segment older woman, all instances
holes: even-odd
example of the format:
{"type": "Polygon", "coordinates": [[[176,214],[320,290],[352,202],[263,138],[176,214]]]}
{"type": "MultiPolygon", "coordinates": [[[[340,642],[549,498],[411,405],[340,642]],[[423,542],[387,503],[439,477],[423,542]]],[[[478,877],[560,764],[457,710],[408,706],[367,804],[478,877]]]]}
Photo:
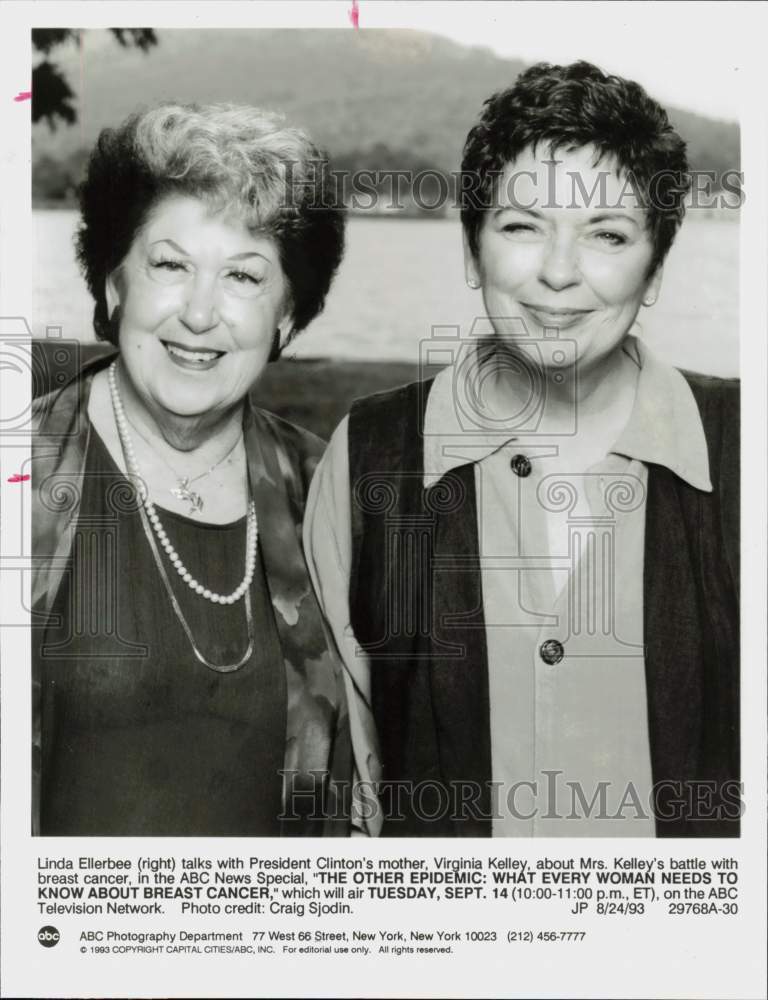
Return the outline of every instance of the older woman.
{"type": "Polygon", "coordinates": [[[738,388],[735,382],[682,373],[661,363],[634,334],[637,314],[657,301],[664,261],[683,217],[687,180],[685,147],[662,108],[637,85],[582,62],[567,66],[536,65],[520,75],[514,87],[490,98],[464,150],[462,219],[467,283],[481,292],[486,316],[462,343],[443,339],[437,347],[453,351],[453,364],[431,380],[358,402],[334,435],[311,489],[304,535],[313,577],[359,691],[352,713],[368,723],[354,738],[372,783],[380,777],[372,723],[379,729],[383,770],[377,823],[387,835],[570,836],[726,836],[738,834],[740,809],[738,718],[738,388]]]}
{"type": "Polygon", "coordinates": [[[300,525],[309,478],[322,449],[317,438],[254,407],[248,395],[267,364],[320,311],[343,251],[343,214],[326,194],[322,156],[303,132],[285,126],[280,117],[248,107],[164,105],[130,117],[119,129],[101,132],[82,188],[78,256],[95,303],[95,334],[117,346],[119,354],[84,369],[74,381],[38,402],[34,468],[35,608],[46,625],[35,650],[36,826],[43,835],[271,835],[346,831],[337,783],[349,777],[348,720],[340,665],[311,588],[300,544],[300,525]]]}

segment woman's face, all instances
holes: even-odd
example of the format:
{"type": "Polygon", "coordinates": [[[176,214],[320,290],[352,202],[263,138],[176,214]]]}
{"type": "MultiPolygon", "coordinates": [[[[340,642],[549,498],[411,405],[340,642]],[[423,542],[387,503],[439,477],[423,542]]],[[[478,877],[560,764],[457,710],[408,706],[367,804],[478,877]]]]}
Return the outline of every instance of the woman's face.
{"type": "Polygon", "coordinates": [[[120,310],[119,344],[122,362],[134,389],[146,407],[157,416],[196,417],[226,412],[238,404],[262,371],[268,359],[275,332],[287,316],[288,287],[273,240],[251,233],[240,221],[224,214],[213,214],[205,203],[190,196],[170,196],[157,204],[138,233],[125,260],[107,281],[107,300],[110,313],[117,304],[120,310]]]}
{"type": "MultiPolygon", "coordinates": [[[[630,330],[644,297],[655,299],[661,279],[660,272],[647,279],[653,248],[646,226],[646,214],[624,178],[619,178],[611,161],[594,163],[595,150],[589,147],[549,155],[547,151],[526,150],[504,171],[494,207],[486,212],[479,234],[479,251],[476,259],[465,250],[467,279],[481,285],[486,309],[498,334],[543,339],[546,330],[555,331],[560,339],[572,339],[578,370],[585,373],[610,355],[630,330]]],[[[545,365],[551,352],[543,352],[545,365]]]]}

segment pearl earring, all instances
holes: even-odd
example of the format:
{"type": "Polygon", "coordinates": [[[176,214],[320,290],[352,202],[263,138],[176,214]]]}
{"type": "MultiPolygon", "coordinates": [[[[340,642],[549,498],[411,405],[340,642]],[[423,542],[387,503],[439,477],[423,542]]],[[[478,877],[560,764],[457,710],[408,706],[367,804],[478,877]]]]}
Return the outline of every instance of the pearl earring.
{"type": "Polygon", "coordinates": [[[653,296],[648,296],[643,299],[643,305],[647,307],[653,306],[657,299],[653,296]]]}
{"type": "Polygon", "coordinates": [[[472,289],[477,289],[479,286],[479,282],[476,280],[471,278],[467,280],[468,287],[472,289]]]}

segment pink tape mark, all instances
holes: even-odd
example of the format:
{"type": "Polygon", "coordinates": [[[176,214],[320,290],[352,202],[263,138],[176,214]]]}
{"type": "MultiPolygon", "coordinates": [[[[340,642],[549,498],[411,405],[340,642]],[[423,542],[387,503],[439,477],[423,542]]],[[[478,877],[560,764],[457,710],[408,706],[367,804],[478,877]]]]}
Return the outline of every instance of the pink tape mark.
{"type": "Polygon", "coordinates": [[[349,19],[352,25],[355,29],[359,29],[359,11],[358,0],[352,0],[352,6],[348,13],[349,19]]]}
{"type": "Polygon", "coordinates": [[[14,102],[21,102],[32,98],[32,91],[23,91],[18,93],[16,97],[14,97],[14,102]]]}
{"type": "Polygon", "coordinates": [[[28,474],[20,475],[22,474],[15,474],[8,478],[8,483],[17,483],[24,482],[30,480],[31,476],[28,474]]]}

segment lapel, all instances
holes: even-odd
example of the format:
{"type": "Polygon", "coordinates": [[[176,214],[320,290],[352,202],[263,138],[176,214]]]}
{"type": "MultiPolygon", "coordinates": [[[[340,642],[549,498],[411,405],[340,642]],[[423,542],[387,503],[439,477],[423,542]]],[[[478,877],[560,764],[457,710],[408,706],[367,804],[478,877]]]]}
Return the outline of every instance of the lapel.
{"type": "Polygon", "coordinates": [[[83,472],[90,435],[90,422],[87,416],[87,407],[93,375],[111,362],[113,354],[93,360],[84,366],[80,373],[62,388],[35,401],[32,437],[32,466],[31,519],[34,541],[34,567],[32,583],[32,606],[34,612],[48,616],[57,592],[71,551],[73,531],[78,519],[81,496],[83,472]]]}
{"type": "MultiPolygon", "coordinates": [[[[301,801],[314,807],[316,794],[325,796],[325,812],[341,820],[343,810],[327,800],[338,792],[333,779],[351,773],[344,735],[348,728],[340,661],[336,655],[312,588],[301,544],[301,520],[303,509],[303,489],[296,466],[284,445],[278,423],[271,416],[247,403],[244,422],[249,481],[259,518],[259,543],[285,667],[286,689],[286,737],[284,771],[288,818],[300,809],[301,801]]],[[[321,832],[310,824],[285,822],[284,832],[309,834],[321,832]]],[[[333,824],[324,832],[339,832],[343,824],[333,824]]]]}
{"type": "Polygon", "coordinates": [[[31,519],[33,568],[31,591],[31,624],[41,629],[40,638],[32,642],[32,710],[31,731],[32,753],[32,834],[40,835],[41,752],[42,736],[41,686],[38,654],[45,642],[44,629],[69,558],[80,505],[84,467],[90,432],[90,423],[87,418],[87,406],[92,375],[107,363],[101,357],[83,367],[81,373],[60,389],[33,402],[32,459],[31,519]]]}

